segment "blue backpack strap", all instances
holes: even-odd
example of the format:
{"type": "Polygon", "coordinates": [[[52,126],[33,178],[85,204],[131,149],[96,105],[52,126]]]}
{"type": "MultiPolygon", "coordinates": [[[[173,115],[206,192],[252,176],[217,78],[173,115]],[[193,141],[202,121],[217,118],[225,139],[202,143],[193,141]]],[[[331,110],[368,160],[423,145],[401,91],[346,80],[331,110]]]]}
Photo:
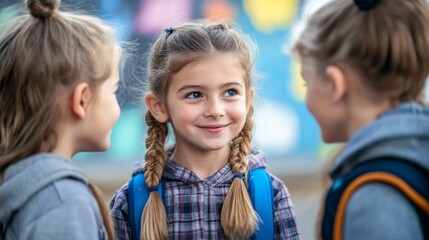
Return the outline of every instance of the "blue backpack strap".
{"type": "Polygon", "coordinates": [[[259,228],[254,235],[252,239],[258,240],[267,239],[274,239],[274,198],[272,182],[270,175],[266,172],[264,168],[257,168],[249,171],[247,180],[248,182],[248,190],[253,206],[255,210],[258,214],[261,221],[259,225],[259,228]]]}
{"type": "MultiPolygon", "coordinates": [[[[128,205],[132,239],[136,240],[140,239],[141,219],[141,214],[143,213],[143,209],[149,197],[150,192],[145,183],[144,173],[139,173],[130,179],[128,186],[128,205]]],[[[165,202],[163,191],[164,187],[163,180],[160,181],[161,187],[158,188],[158,192],[161,198],[165,202]]]]}
{"type": "MultiPolygon", "coordinates": [[[[253,205],[261,220],[259,228],[252,238],[256,240],[269,239],[274,239],[274,199],[272,183],[270,175],[266,172],[264,168],[257,168],[248,172],[248,191],[253,205]]],[[[128,205],[132,239],[139,239],[141,222],[141,215],[150,193],[145,184],[144,173],[139,173],[130,179],[128,186],[128,205]]],[[[163,192],[164,187],[164,183],[161,179],[161,186],[158,191],[165,205],[165,200],[163,192]]]]}

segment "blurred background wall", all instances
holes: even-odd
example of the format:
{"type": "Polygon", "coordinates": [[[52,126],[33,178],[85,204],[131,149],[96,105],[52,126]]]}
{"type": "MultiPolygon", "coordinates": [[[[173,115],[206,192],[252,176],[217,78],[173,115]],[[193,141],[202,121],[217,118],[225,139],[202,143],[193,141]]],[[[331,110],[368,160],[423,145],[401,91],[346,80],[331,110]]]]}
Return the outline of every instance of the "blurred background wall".
{"type": "MultiPolygon", "coordinates": [[[[140,159],[145,150],[143,142],[146,131],[142,116],[145,109],[142,105],[142,86],[145,80],[147,52],[152,42],[165,28],[196,19],[205,18],[215,20],[220,19],[238,24],[240,28],[254,40],[259,48],[256,59],[255,71],[258,75],[255,104],[256,110],[255,114],[254,145],[262,149],[273,162],[285,163],[298,160],[310,164],[320,160],[326,153],[328,148],[319,139],[319,128],[306,109],[303,101],[305,92],[304,83],[299,75],[299,67],[287,50],[291,37],[292,27],[299,16],[305,1],[295,0],[132,0],[63,0],[61,4],[62,10],[71,10],[96,15],[113,25],[118,31],[117,40],[133,44],[133,51],[122,71],[121,87],[118,96],[122,110],[122,115],[112,133],[112,147],[105,153],[80,154],[74,158],[82,163],[101,159],[108,161],[124,163],[133,160],[140,159]]],[[[1,0],[0,20],[5,24],[17,11],[24,10],[24,0],[1,0]]]]}
{"type": "MultiPolygon", "coordinates": [[[[122,114],[112,133],[112,145],[109,151],[102,153],[85,153],[76,155],[74,159],[84,170],[90,179],[102,189],[108,203],[114,191],[129,180],[135,162],[142,159],[145,151],[144,142],[146,135],[145,125],[142,117],[145,110],[142,104],[142,86],[145,80],[145,75],[147,52],[152,42],[165,28],[195,19],[206,18],[215,20],[222,19],[228,22],[235,22],[255,41],[259,48],[255,68],[260,77],[257,82],[257,97],[255,101],[255,114],[254,145],[262,150],[268,157],[268,169],[284,181],[291,193],[303,239],[316,239],[317,218],[325,187],[328,182],[325,165],[335,150],[337,146],[328,146],[322,143],[318,126],[305,107],[304,98],[305,91],[297,63],[287,51],[289,45],[302,25],[309,11],[313,10],[326,0],[166,0],[62,0],[61,10],[71,10],[98,16],[118,28],[118,40],[133,43],[134,50],[123,69],[121,87],[118,96],[122,110],[122,114]]],[[[23,1],[11,0],[0,0],[0,32],[11,17],[23,9],[23,1]]]]}

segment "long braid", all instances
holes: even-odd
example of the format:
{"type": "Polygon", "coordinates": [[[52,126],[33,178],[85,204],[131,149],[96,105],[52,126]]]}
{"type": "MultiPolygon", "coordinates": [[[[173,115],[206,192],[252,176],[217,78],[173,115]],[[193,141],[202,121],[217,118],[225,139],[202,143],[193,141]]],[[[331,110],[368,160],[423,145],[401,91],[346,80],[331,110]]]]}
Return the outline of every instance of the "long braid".
{"type": "Polygon", "coordinates": [[[253,125],[253,120],[252,118],[254,110],[253,106],[251,105],[247,114],[246,122],[242,130],[237,137],[232,140],[232,148],[230,156],[230,163],[233,173],[239,172],[245,174],[247,170],[248,164],[247,156],[250,152],[251,148],[252,133],[253,125]]]}
{"type": "MultiPolygon", "coordinates": [[[[226,235],[232,239],[243,239],[251,236],[257,229],[259,220],[258,216],[254,210],[245,184],[242,178],[235,177],[232,183],[229,191],[225,199],[221,214],[221,223],[226,235]]],[[[248,161],[247,157],[251,150],[250,143],[251,145],[253,122],[252,116],[253,114],[253,106],[250,106],[247,116],[246,122],[242,130],[237,137],[232,140],[232,148],[229,160],[233,174],[240,173],[244,175],[248,172],[248,161]]]]}
{"type": "MultiPolygon", "coordinates": [[[[145,167],[145,178],[146,186],[150,188],[159,185],[163,173],[166,161],[166,157],[164,147],[164,145],[168,132],[167,124],[158,122],[148,110],[145,117],[148,128],[148,136],[146,140],[146,145],[147,151],[145,157],[146,164],[145,167]]],[[[161,240],[168,239],[168,230],[166,212],[162,200],[157,191],[152,191],[144,208],[141,218],[141,234],[140,238],[146,240],[157,239],[161,240]]]]}

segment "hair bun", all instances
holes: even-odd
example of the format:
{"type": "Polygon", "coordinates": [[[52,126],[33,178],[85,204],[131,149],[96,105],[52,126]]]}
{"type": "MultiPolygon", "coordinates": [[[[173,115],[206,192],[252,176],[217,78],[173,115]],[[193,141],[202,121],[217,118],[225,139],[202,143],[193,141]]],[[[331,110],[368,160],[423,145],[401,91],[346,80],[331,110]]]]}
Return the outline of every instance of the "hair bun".
{"type": "Polygon", "coordinates": [[[369,11],[373,9],[379,2],[379,0],[354,0],[355,5],[356,4],[360,11],[369,11]]]}
{"type": "Polygon", "coordinates": [[[47,18],[52,16],[53,14],[57,9],[60,3],[60,0],[26,0],[26,4],[27,8],[32,16],[39,18],[47,18]]]}

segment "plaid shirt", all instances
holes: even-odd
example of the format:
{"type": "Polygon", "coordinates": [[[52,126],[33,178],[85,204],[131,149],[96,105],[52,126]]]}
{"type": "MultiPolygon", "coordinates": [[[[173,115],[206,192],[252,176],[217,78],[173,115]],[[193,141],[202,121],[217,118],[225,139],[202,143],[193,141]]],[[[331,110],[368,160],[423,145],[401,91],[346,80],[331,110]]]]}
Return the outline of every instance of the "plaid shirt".
{"type": "MultiPolygon", "coordinates": [[[[165,191],[166,209],[168,224],[169,239],[227,239],[220,222],[220,215],[223,202],[234,176],[228,163],[213,175],[203,180],[194,173],[188,169],[171,160],[167,160],[163,178],[165,182],[165,191]]],[[[274,176],[270,174],[273,182],[274,196],[274,239],[284,239],[299,240],[300,237],[290,195],[284,183],[274,176]]],[[[131,239],[131,231],[130,227],[127,197],[128,185],[126,184],[116,191],[110,204],[111,211],[114,223],[115,233],[116,239],[121,239],[126,240],[131,239]]],[[[249,166],[251,170],[260,167],[266,167],[266,157],[255,149],[249,157],[249,166]]],[[[133,175],[143,171],[144,167],[144,162],[137,162],[133,175]]]]}

